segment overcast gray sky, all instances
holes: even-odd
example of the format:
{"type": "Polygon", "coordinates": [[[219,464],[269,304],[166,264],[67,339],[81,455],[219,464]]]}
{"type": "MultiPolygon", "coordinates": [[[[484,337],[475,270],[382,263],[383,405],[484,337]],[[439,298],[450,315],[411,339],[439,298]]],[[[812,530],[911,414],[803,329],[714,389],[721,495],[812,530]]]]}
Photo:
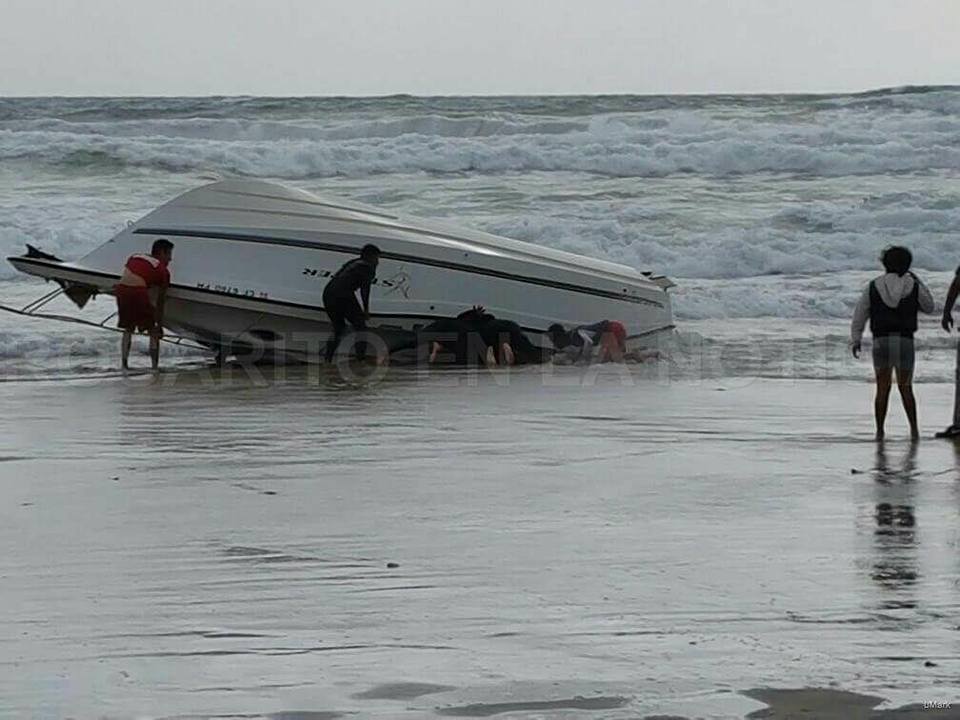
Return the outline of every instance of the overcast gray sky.
{"type": "Polygon", "coordinates": [[[846,91],[910,84],[960,84],[960,0],[341,0],[0,0],[0,95],[200,95],[215,94],[304,95],[603,93],[846,91]]]}

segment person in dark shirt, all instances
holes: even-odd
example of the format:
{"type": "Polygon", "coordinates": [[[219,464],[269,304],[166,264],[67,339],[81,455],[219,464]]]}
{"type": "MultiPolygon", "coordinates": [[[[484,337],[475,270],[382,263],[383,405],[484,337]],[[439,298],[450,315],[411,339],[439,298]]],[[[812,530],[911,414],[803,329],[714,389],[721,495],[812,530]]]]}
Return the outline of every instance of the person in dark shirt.
{"type": "MultiPolygon", "coordinates": [[[[371,286],[375,278],[380,255],[379,248],[369,243],[362,248],[360,257],[346,262],[331,278],[323,291],[323,304],[333,330],[326,346],[325,359],[327,363],[331,362],[338,346],[345,333],[347,321],[357,333],[366,330],[366,321],[369,315],[369,299],[371,286]],[[356,294],[359,289],[362,305],[358,302],[356,294]]],[[[357,358],[366,356],[366,342],[358,342],[356,346],[357,358]]]]}
{"type": "Polygon", "coordinates": [[[915,362],[914,335],[918,325],[918,311],[931,314],[934,310],[934,301],[927,287],[910,271],[912,256],[908,248],[896,246],[885,250],[880,258],[887,273],[870,282],[864,290],[856,307],[851,325],[851,350],[855,358],[860,356],[863,331],[868,319],[873,337],[872,355],[877,387],[875,401],[876,440],[884,440],[884,426],[894,372],[913,440],[919,439],[916,402],[912,387],[912,380],[915,362]]]}

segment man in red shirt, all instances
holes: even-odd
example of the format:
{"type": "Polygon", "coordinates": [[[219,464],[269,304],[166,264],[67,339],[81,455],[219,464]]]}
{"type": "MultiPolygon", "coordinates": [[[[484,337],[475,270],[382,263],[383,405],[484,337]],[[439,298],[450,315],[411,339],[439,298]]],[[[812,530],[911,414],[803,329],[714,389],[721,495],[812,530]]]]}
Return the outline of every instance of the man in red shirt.
{"type": "Polygon", "coordinates": [[[172,260],[173,243],[165,239],[158,239],[153,244],[150,255],[138,254],[130,256],[126,262],[120,281],[114,287],[118,310],[118,325],[123,331],[121,346],[121,363],[123,369],[128,369],[128,361],[134,332],[150,332],[150,353],[153,370],[159,369],[159,342],[163,335],[162,326],[166,292],[170,282],[169,264],[172,260]]]}

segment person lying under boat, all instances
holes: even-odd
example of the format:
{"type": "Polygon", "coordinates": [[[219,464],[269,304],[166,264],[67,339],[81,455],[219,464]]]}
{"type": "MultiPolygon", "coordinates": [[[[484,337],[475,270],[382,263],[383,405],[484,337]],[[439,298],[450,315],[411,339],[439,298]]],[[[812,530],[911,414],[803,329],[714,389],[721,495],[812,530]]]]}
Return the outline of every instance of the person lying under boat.
{"type": "Polygon", "coordinates": [[[553,353],[549,350],[534,345],[525,334],[520,325],[513,321],[497,318],[483,307],[478,305],[456,316],[469,326],[472,331],[478,333],[486,347],[487,365],[539,364],[548,361],[553,353]]]}
{"type": "Polygon", "coordinates": [[[479,333],[473,331],[472,327],[464,320],[458,317],[438,319],[417,331],[416,341],[418,361],[432,364],[445,363],[470,366],[488,364],[488,348],[479,333]]]}
{"type": "MultiPolygon", "coordinates": [[[[455,317],[438,319],[418,330],[416,340],[418,361],[433,364],[453,364],[467,366],[485,365],[488,367],[497,366],[497,354],[485,339],[479,327],[494,317],[486,313],[479,305],[455,317]]],[[[513,358],[512,348],[508,348],[507,352],[513,358]]]]}
{"type": "Polygon", "coordinates": [[[471,329],[465,322],[455,317],[437,319],[424,326],[419,327],[402,338],[394,338],[389,345],[391,360],[396,360],[403,364],[443,364],[474,365],[483,364],[486,348],[478,334],[470,335],[471,329]]]}
{"type": "Polygon", "coordinates": [[[441,318],[417,330],[416,343],[420,360],[433,364],[448,363],[470,366],[484,364],[488,366],[539,363],[549,359],[550,351],[535,346],[527,337],[517,323],[497,318],[483,307],[476,305],[453,318],[441,318]]]}
{"type": "MultiPolygon", "coordinates": [[[[325,350],[325,362],[331,362],[338,347],[346,332],[346,326],[348,322],[356,333],[364,333],[367,328],[367,320],[369,316],[369,302],[371,286],[375,278],[380,256],[380,250],[376,245],[368,244],[361,249],[360,256],[347,262],[333,274],[323,291],[323,304],[330,321],[332,331],[325,350]],[[358,302],[356,294],[359,290],[362,303],[358,302]]],[[[367,343],[360,339],[355,346],[356,358],[361,359],[366,356],[367,343]]],[[[378,363],[386,359],[378,356],[378,363]]]]}
{"type": "Polygon", "coordinates": [[[118,327],[123,330],[121,342],[121,368],[127,371],[128,367],[133,332],[148,332],[150,336],[149,349],[153,370],[159,370],[159,346],[163,333],[162,327],[166,295],[171,279],[168,267],[172,259],[173,243],[165,239],[158,239],[153,243],[150,254],[135,254],[130,256],[125,263],[120,280],[114,287],[118,313],[118,327]]]}
{"type": "Polygon", "coordinates": [[[548,334],[560,359],[570,362],[623,362],[626,356],[626,330],[624,325],[618,321],[603,320],[596,323],[578,326],[568,331],[559,322],[548,327],[548,334]]]}

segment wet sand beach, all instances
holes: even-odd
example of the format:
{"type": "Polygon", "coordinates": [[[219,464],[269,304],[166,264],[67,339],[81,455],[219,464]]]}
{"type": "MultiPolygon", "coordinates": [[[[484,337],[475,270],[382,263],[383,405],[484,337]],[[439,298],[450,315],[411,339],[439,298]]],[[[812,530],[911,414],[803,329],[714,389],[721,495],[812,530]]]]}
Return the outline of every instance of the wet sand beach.
{"type": "MultiPolygon", "coordinates": [[[[666,381],[654,368],[590,371],[564,367],[546,379],[536,371],[473,375],[392,370],[385,380],[362,388],[290,368],[252,383],[241,371],[187,371],[162,375],[0,384],[0,716],[15,718],[263,717],[306,720],[340,717],[708,718],[960,718],[960,448],[931,438],[911,447],[900,407],[894,402],[885,446],[872,443],[871,388],[860,382],[726,379],[666,381]]],[[[949,418],[953,387],[932,382],[917,388],[926,436],[949,418]]]]}

